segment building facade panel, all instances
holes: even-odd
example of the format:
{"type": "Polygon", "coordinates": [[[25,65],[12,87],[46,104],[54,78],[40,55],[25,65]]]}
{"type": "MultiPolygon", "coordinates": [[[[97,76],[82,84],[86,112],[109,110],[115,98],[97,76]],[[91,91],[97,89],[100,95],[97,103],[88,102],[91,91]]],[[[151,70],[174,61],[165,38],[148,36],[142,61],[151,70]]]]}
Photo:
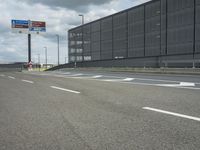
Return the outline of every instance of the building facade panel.
{"type": "Polygon", "coordinates": [[[172,61],[171,58],[176,59],[181,59],[178,61],[185,61],[181,58],[188,58],[188,61],[193,55],[193,59],[198,58],[195,54],[200,54],[200,0],[153,0],[146,3],[98,20],[69,30],[68,44],[69,50],[69,61],[71,62],[107,60],[130,59],[140,59],[144,58],[146,59],[150,58],[157,61],[152,63],[153,65],[163,66],[167,60],[172,61]]]}

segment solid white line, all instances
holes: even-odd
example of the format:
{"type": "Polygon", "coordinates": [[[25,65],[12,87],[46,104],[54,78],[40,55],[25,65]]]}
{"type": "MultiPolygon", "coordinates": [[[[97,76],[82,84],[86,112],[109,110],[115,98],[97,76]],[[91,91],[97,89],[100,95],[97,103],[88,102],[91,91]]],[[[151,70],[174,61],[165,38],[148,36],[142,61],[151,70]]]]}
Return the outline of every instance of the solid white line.
{"type": "Polygon", "coordinates": [[[80,94],[80,92],[68,89],[58,87],[54,86],[50,86],[51,88],[64,91],[73,93],[78,94],[80,94]]]}
{"type": "Polygon", "coordinates": [[[17,79],[15,77],[9,76],[7,77],[11,79],[17,79]]]}
{"type": "Polygon", "coordinates": [[[34,82],[33,81],[25,80],[20,80],[23,82],[29,83],[33,84],[34,82]]]}
{"type": "Polygon", "coordinates": [[[161,113],[175,116],[188,119],[198,121],[200,121],[200,118],[186,115],[172,112],[167,111],[153,108],[147,107],[143,107],[143,109],[157,112],[161,113]]]}

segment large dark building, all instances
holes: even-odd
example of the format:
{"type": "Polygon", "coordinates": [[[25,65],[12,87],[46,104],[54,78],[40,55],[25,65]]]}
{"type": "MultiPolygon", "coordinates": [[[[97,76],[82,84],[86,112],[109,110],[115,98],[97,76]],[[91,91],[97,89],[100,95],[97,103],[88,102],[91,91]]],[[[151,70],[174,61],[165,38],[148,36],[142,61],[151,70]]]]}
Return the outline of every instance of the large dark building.
{"type": "Polygon", "coordinates": [[[146,3],[129,9],[104,18],[83,25],[70,30],[69,31],[69,61],[72,65],[75,61],[79,66],[108,67],[124,67],[122,66],[131,67],[160,67],[164,66],[173,67],[186,67],[199,66],[200,60],[200,0],[153,0],[146,3]]]}

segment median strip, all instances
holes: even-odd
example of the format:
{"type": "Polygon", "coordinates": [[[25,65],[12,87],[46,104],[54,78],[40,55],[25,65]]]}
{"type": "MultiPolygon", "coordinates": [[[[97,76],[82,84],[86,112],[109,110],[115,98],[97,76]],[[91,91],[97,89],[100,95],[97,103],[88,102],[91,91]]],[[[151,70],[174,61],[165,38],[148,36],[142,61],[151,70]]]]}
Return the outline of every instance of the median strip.
{"type": "Polygon", "coordinates": [[[25,80],[20,80],[23,82],[29,83],[33,84],[34,82],[33,81],[25,80]]]}
{"type": "Polygon", "coordinates": [[[51,88],[63,91],[68,92],[75,93],[76,94],[80,94],[80,92],[72,90],[59,87],[54,86],[50,86],[51,88]]]}
{"type": "Polygon", "coordinates": [[[17,79],[15,77],[9,76],[7,77],[11,79],[17,79]]]}
{"type": "Polygon", "coordinates": [[[200,122],[200,118],[186,115],[172,112],[167,111],[154,108],[147,107],[143,107],[143,109],[152,111],[161,113],[170,115],[174,116],[188,119],[198,121],[200,122]]]}

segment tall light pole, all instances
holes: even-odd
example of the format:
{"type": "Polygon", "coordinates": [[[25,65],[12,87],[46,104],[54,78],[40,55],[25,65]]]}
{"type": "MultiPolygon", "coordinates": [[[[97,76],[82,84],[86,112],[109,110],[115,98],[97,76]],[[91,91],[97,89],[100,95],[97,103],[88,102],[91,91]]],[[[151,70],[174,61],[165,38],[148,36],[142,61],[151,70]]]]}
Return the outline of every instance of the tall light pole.
{"type": "Polygon", "coordinates": [[[40,54],[38,54],[38,60],[39,70],[40,72],[40,54]]]}
{"type": "Polygon", "coordinates": [[[83,14],[79,14],[80,17],[82,17],[82,26],[84,23],[84,15],[83,14]]]}
{"type": "Polygon", "coordinates": [[[46,68],[47,70],[47,47],[44,47],[45,51],[45,58],[46,68]]]}
{"type": "Polygon", "coordinates": [[[60,35],[56,34],[57,38],[57,42],[58,52],[58,66],[60,64],[59,61],[59,54],[60,56],[59,52],[60,54],[59,49],[59,36],[60,35]]]}

